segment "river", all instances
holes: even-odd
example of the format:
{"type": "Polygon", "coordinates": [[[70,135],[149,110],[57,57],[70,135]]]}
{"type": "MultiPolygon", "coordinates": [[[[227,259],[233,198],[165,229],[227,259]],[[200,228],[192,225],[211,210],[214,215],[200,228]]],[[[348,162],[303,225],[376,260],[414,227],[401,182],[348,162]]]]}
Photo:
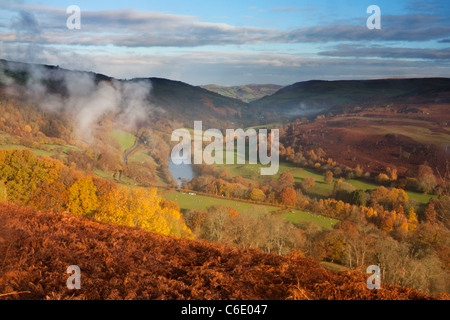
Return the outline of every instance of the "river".
{"type": "Polygon", "coordinates": [[[176,165],[173,163],[171,158],[169,158],[169,163],[168,168],[173,178],[178,182],[179,186],[180,187],[181,187],[183,182],[188,182],[192,180],[196,175],[193,169],[192,164],[185,164],[183,163],[179,165],[176,165]]]}

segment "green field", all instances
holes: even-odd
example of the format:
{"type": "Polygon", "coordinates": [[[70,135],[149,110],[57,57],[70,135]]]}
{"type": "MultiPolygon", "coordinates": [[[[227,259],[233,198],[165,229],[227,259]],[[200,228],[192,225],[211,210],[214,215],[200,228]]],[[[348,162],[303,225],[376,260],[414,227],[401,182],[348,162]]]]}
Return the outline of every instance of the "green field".
{"type": "Polygon", "coordinates": [[[130,155],[129,154],[128,161],[133,162],[149,162],[156,167],[158,167],[158,166],[154,160],[148,153],[149,153],[149,149],[145,149],[141,147],[140,148],[130,155]]]}
{"type": "Polygon", "coordinates": [[[0,150],[12,150],[16,149],[23,150],[27,149],[31,151],[37,156],[51,156],[52,154],[52,152],[48,151],[30,148],[26,147],[22,145],[0,145],[0,150]]]}
{"type": "Polygon", "coordinates": [[[199,195],[192,195],[185,193],[174,191],[173,192],[161,194],[163,198],[176,202],[179,206],[182,211],[187,210],[194,209],[203,210],[211,206],[220,205],[230,207],[235,209],[241,212],[248,209],[253,208],[260,208],[263,210],[267,210],[270,212],[280,210],[280,208],[276,207],[260,205],[256,205],[249,203],[242,202],[205,196],[199,195]]]}
{"type": "MultiPolygon", "coordinates": [[[[265,211],[274,212],[279,210],[282,208],[262,205],[256,205],[249,203],[242,202],[224,199],[220,199],[216,198],[199,195],[192,195],[185,193],[174,191],[173,192],[162,194],[162,198],[176,202],[182,211],[184,211],[192,209],[203,210],[209,207],[217,205],[221,205],[233,208],[241,212],[250,209],[260,209],[265,211]]],[[[323,228],[331,228],[339,221],[331,218],[321,216],[298,210],[292,210],[289,212],[281,214],[279,216],[297,225],[307,222],[312,222],[323,228]]]]}
{"type": "MultiPolygon", "coordinates": [[[[293,176],[296,183],[300,183],[307,177],[315,177],[315,185],[308,193],[309,196],[320,198],[326,198],[330,197],[334,183],[338,180],[335,178],[332,184],[324,184],[324,176],[313,169],[307,168],[302,168],[286,162],[280,162],[278,174],[271,176],[260,176],[260,167],[269,167],[258,164],[237,164],[227,165],[229,164],[217,165],[228,170],[232,176],[241,176],[255,183],[261,182],[266,178],[272,178],[277,179],[283,172],[290,172],[293,176]]],[[[373,190],[379,187],[380,185],[370,181],[359,179],[345,179],[344,181],[349,183],[357,189],[368,190],[373,190]]],[[[434,196],[411,191],[407,191],[408,196],[420,204],[425,204],[434,196]]]]}
{"type": "Polygon", "coordinates": [[[121,147],[121,151],[124,152],[133,146],[136,140],[136,137],[132,134],[118,129],[114,129],[110,131],[110,135],[119,142],[119,143],[121,147]]]}
{"type": "Polygon", "coordinates": [[[423,205],[428,203],[430,199],[434,198],[438,198],[437,197],[436,195],[432,195],[421,193],[410,191],[405,191],[409,198],[410,199],[417,201],[418,203],[423,205]]]}
{"type": "Polygon", "coordinates": [[[281,214],[282,216],[296,225],[299,225],[306,222],[312,222],[319,226],[323,228],[332,228],[335,224],[339,222],[339,220],[334,219],[322,216],[309,213],[304,211],[296,210],[290,210],[289,212],[281,214]]]}

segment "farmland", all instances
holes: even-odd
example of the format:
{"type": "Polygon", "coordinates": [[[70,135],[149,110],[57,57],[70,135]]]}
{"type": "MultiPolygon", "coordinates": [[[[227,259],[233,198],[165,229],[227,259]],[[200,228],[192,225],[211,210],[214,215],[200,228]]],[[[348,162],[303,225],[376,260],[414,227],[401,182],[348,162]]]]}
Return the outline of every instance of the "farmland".
{"type": "Polygon", "coordinates": [[[270,212],[276,211],[281,209],[279,207],[260,205],[256,205],[248,203],[226,199],[222,199],[200,195],[191,195],[188,193],[174,191],[169,193],[163,193],[162,197],[177,203],[182,211],[194,209],[203,210],[209,207],[214,206],[220,205],[230,207],[235,209],[239,211],[247,210],[253,208],[259,208],[262,210],[267,210],[270,212]]]}

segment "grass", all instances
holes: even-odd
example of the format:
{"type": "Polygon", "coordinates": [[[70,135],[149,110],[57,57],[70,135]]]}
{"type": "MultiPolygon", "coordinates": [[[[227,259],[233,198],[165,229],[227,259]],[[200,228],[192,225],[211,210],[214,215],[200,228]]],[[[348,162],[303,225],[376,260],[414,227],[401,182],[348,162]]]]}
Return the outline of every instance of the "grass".
{"type": "Polygon", "coordinates": [[[31,151],[37,156],[51,156],[53,152],[41,150],[37,149],[29,148],[22,145],[0,145],[0,149],[3,150],[12,150],[16,149],[23,150],[27,149],[31,151]]]}
{"type": "Polygon", "coordinates": [[[101,178],[108,179],[113,179],[113,173],[99,170],[95,170],[92,172],[96,175],[101,178]]]}
{"type": "MultiPolygon", "coordinates": [[[[172,192],[162,194],[162,198],[176,202],[182,211],[193,209],[202,210],[212,206],[221,205],[233,208],[241,212],[250,209],[256,209],[267,210],[270,212],[274,212],[279,210],[282,208],[262,205],[256,205],[249,203],[225,199],[221,199],[199,195],[191,195],[184,193],[174,191],[172,192]]],[[[331,228],[339,221],[330,218],[312,214],[298,210],[290,210],[293,211],[279,215],[297,226],[303,223],[312,222],[323,228],[331,228]]]]}
{"type": "Polygon", "coordinates": [[[133,162],[141,162],[141,163],[145,162],[149,162],[156,167],[158,166],[152,157],[148,155],[149,151],[149,149],[146,149],[140,148],[128,157],[128,161],[133,162]]]}
{"type": "Polygon", "coordinates": [[[119,142],[119,143],[121,147],[121,151],[124,152],[128,149],[134,145],[136,138],[133,134],[118,129],[114,129],[110,131],[110,135],[119,142]]]}
{"type": "MultiPolygon", "coordinates": [[[[300,183],[305,179],[309,177],[315,177],[315,185],[308,193],[308,195],[317,198],[326,198],[330,197],[332,192],[334,183],[338,180],[335,178],[331,184],[324,184],[324,176],[313,169],[297,167],[293,164],[285,162],[279,162],[279,170],[277,174],[272,176],[261,176],[260,171],[261,167],[269,167],[258,164],[230,164],[217,165],[228,170],[232,176],[240,176],[254,183],[260,183],[266,178],[278,179],[283,172],[290,172],[293,176],[296,183],[300,183]]],[[[353,185],[356,189],[369,190],[373,190],[381,186],[373,182],[360,179],[345,179],[344,181],[353,185]]],[[[416,192],[406,191],[409,197],[421,204],[426,204],[433,196],[416,192]]]]}
{"type": "Polygon", "coordinates": [[[188,195],[190,194],[174,191],[173,192],[161,194],[163,198],[176,202],[179,206],[182,211],[184,211],[192,209],[203,210],[211,206],[221,205],[233,208],[241,212],[253,208],[259,208],[262,210],[267,210],[270,212],[280,210],[280,208],[276,207],[260,205],[254,205],[254,204],[237,201],[230,200],[204,196],[200,195],[188,195]]]}
{"type": "Polygon", "coordinates": [[[334,219],[318,215],[312,214],[308,212],[297,210],[291,210],[288,212],[280,215],[297,226],[303,223],[312,222],[319,226],[323,228],[332,228],[335,224],[339,222],[339,220],[334,219]]]}
{"type": "Polygon", "coordinates": [[[410,199],[417,201],[420,204],[426,204],[433,198],[437,198],[437,196],[436,195],[432,195],[421,193],[410,191],[405,191],[409,198],[410,199]]]}

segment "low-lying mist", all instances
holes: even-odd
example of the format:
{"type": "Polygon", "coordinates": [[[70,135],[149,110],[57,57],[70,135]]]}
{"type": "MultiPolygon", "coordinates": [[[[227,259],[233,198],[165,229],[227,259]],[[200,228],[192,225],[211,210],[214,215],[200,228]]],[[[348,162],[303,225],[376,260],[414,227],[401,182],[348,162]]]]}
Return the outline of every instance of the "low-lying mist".
{"type": "Polygon", "coordinates": [[[146,121],[157,108],[151,104],[149,99],[152,92],[152,82],[146,79],[123,81],[96,75],[92,73],[68,71],[59,68],[11,63],[7,63],[5,68],[0,67],[0,82],[6,86],[6,92],[13,96],[20,96],[44,111],[67,114],[74,120],[75,134],[77,138],[88,142],[92,142],[93,129],[96,122],[106,115],[111,114],[120,125],[126,129],[133,130],[139,122],[146,121]]]}

